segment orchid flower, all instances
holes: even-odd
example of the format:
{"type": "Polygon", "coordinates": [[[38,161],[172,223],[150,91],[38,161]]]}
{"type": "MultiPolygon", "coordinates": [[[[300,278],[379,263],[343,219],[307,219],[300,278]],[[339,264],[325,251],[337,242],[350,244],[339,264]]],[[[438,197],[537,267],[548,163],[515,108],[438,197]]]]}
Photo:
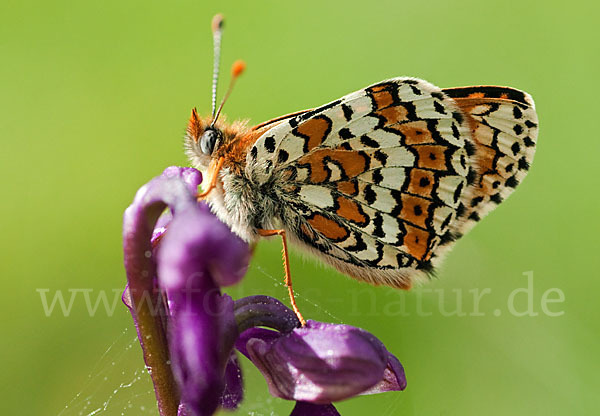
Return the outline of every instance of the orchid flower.
{"type": "Polygon", "coordinates": [[[359,395],[401,390],[407,386],[402,365],[375,336],[362,329],[346,325],[309,321],[302,327],[293,311],[275,298],[259,295],[233,300],[220,289],[238,283],[247,271],[251,251],[247,244],[234,234],[212,214],[205,204],[197,202],[195,195],[202,176],[195,169],[171,167],[140,189],[124,216],[124,256],[128,282],[123,298],[133,317],[148,370],[153,379],[160,415],[199,416],[212,415],[219,408],[236,409],[243,398],[242,374],[236,350],[248,358],[263,375],[272,396],[297,402],[290,415],[339,415],[332,403],[359,395]]]}

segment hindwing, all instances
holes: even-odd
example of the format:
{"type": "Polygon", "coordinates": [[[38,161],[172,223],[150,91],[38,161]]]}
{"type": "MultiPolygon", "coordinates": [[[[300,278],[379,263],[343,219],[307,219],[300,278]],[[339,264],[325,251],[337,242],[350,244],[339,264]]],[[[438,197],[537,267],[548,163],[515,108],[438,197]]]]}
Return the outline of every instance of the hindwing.
{"type": "Polygon", "coordinates": [[[516,99],[517,90],[506,89],[513,97],[473,97],[464,89],[442,90],[424,81],[412,78],[396,78],[375,84],[320,107],[280,118],[258,138],[247,153],[245,175],[256,187],[272,194],[281,206],[279,215],[288,234],[341,271],[369,283],[408,288],[417,270],[430,271],[440,258],[442,247],[446,248],[494,204],[509,194],[513,185],[521,180],[533,156],[530,141],[535,142],[533,105],[522,92],[522,99],[516,99]],[[512,176],[508,175],[510,159],[516,164],[512,176]],[[517,120],[518,109],[522,111],[523,119],[517,120]],[[514,118],[508,118],[509,104],[514,118]],[[503,179],[496,186],[497,176],[503,179]]]}

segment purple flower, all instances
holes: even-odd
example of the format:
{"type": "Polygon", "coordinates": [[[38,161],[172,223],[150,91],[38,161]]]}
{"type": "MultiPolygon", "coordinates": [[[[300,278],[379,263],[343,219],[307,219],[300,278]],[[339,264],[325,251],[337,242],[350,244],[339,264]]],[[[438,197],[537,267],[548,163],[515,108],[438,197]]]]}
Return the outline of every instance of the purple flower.
{"type": "Polygon", "coordinates": [[[220,294],[220,287],[237,283],[245,274],[250,255],[247,244],[231,233],[227,227],[211,214],[201,209],[190,209],[175,215],[162,239],[158,254],[158,267],[159,285],[168,295],[171,324],[169,342],[175,376],[179,384],[182,399],[193,415],[211,415],[221,402],[230,408],[237,406],[234,397],[241,398],[241,387],[233,393],[229,386],[226,397],[222,398],[225,388],[225,374],[234,375],[240,372],[236,358],[230,358],[237,332],[231,297],[220,294]],[[231,368],[226,371],[228,362],[231,368]]]}
{"type": "Polygon", "coordinates": [[[403,368],[394,356],[390,354],[378,339],[363,329],[350,326],[317,322],[309,320],[305,326],[286,333],[279,333],[259,328],[247,330],[242,334],[237,343],[238,349],[251,359],[265,377],[272,395],[285,399],[302,401],[318,404],[326,404],[369,392],[379,392],[405,389],[406,383],[403,368]]]}
{"type": "Polygon", "coordinates": [[[133,202],[124,213],[123,236],[124,260],[128,283],[123,297],[132,314],[144,356],[144,360],[153,380],[159,409],[161,415],[175,414],[179,405],[178,389],[169,365],[170,357],[167,344],[166,311],[163,294],[157,290],[156,267],[151,242],[155,224],[167,206],[175,213],[198,206],[193,194],[201,180],[201,174],[194,169],[184,168],[168,168],[162,176],[154,179],[144,186],[137,192],[133,202]]]}
{"type": "Polygon", "coordinates": [[[218,407],[235,409],[243,398],[242,374],[234,347],[250,359],[265,377],[270,391],[276,397],[297,401],[291,415],[338,415],[331,402],[345,399],[358,395],[405,389],[406,383],[402,366],[373,335],[359,328],[311,321],[302,327],[293,311],[274,298],[257,295],[233,301],[229,296],[221,294],[220,288],[240,282],[246,271],[250,255],[248,246],[210,213],[204,204],[197,203],[195,195],[202,176],[196,170],[187,168],[167,168],[163,174],[140,189],[124,217],[124,246],[128,285],[123,297],[134,318],[145,360],[154,383],[160,414],[186,416],[212,415],[218,407]]]}

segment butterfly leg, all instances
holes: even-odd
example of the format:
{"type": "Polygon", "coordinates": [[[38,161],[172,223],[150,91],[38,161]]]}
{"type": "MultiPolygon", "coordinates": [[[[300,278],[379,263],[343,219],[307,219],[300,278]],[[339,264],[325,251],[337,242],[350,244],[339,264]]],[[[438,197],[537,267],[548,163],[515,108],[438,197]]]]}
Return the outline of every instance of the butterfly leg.
{"type": "Polygon", "coordinates": [[[225,159],[222,156],[217,162],[210,170],[210,181],[207,189],[203,192],[197,195],[198,200],[204,199],[216,186],[218,179],[218,175],[223,165],[225,159]]]}
{"type": "Polygon", "coordinates": [[[299,310],[297,306],[293,290],[292,285],[290,270],[286,235],[285,230],[265,230],[259,229],[258,231],[259,235],[265,237],[277,235],[281,236],[282,240],[283,248],[283,257],[285,277],[285,285],[287,286],[291,304],[296,315],[301,322],[302,326],[305,326],[306,322],[299,310]]]}

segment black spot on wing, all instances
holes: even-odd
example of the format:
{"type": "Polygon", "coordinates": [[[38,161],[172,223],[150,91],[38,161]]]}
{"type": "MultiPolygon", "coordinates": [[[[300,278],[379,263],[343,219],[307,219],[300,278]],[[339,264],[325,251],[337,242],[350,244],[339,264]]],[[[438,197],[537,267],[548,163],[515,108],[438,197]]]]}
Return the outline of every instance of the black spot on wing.
{"type": "Polygon", "coordinates": [[[538,125],[530,120],[526,120],[525,123],[525,125],[529,128],[538,127],[536,126],[538,125]]]}
{"type": "Polygon", "coordinates": [[[451,127],[453,136],[457,139],[461,138],[460,137],[460,133],[457,127],[453,122],[451,127]]]}
{"type": "Polygon", "coordinates": [[[416,86],[412,85],[410,85],[411,91],[412,89],[413,94],[418,95],[422,95],[422,93],[416,86]]]}
{"type": "Polygon", "coordinates": [[[350,121],[352,118],[353,111],[351,107],[345,104],[343,104],[341,105],[344,116],[346,120],[346,121],[350,121]]]}
{"type": "Polygon", "coordinates": [[[435,91],[430,93],[431,96],[437,99],[442,100],[445,98],[443,93],[439,91],[435,91]]]}
{"type": "Polygon", "coordinates": [[[367,185],[364,189],[363,194],[364,192],[364,197],[366,202],[371,205],[376,201],[377,197],[375,192],[370,185],[367,185]]]}
{"type": "Polygon", "coordinates": [[[457,203],[459,199],[462,192],[464,182],[460,182],[456,188],[454,192],[453,198],[455,203],[457,203]]]}
{"type": "Polygon", "coordinates": [[[275,149],[275,140],[273,136],[269,136],[265,138],[264,142],[264,146],[268,153],[273,153],[275,149]]]}
{"type": "Polygon", "coordinates": [[[523,115],[521,110],[518,106],[514,106],[513,109],[513,115],[515,119],[520,119],[522,116],[523,115]]]}
{"type": "Polygon", "coordinates": [[[475,197],[471,200],[470,205],[471,207],[475,207],[476,206],[483,201],[484,197],[482,196],[479,196],[475,197]]]}
{"type": "Polygon", "coordinates": [[[458,206],[456,210],[456,215],[457,217],[461,217],[464,216],[466,209],[465,205],[461,202],[458,206]]]}
{"type": "Polygon", "coordinates": [[[478,213],[474,211],[469,215],[468,219],[474,221],[480,221],[481,218],[480,217],[478,213]]]}
{"type": "Polygon", "coordinates": [[[518,181],[515,176],[510,176],[506,181],[506,186],[513,188],[515,188],[517,187],[519,182],[518,181]]]}
{"type": "Polygon", "coordinates": [[[437,101],[434,101],[434,110],[439,113],[442,114],[446,114],[446,112],[442,104],[437,101]]]}
{"type": "Polygon", "coordinates": [[[379,150],[377,150],[373,155],[376,160],[378,161],[383,165],[381,166],[385,166],[387,161],[388,156],[384,153],[379,150]]]}
{"type": "Polygon", "coordinates": [[[474,184],[477,178],[477,174],[474,168],[472,167],[471,167],[468,172],[466,179],[468,185],[470,185],[474,184]]]}
{"type": "Polygon", "coordinates": [[[278,163],[283,163],[287,161],[289,157],[289,153],[286,151],[282,149],[280,149],[278,153],[278,163]]]}
{"type": "Polygon", "coordinates": [[[470,141],[466,141],[464,146],[468,156],[472,156],[476,153],[476,149],[475,145],[471,142],[470,141]]]}
{"type": "Polygon", "coordinates": [[[382,238],[385,237],[385,234],[382,227],[383,225],[383,220],[382,216],[380,212],[377,212],[374,217],[373,222],[374,227],[373,234],[376,237],[382,238]]]}
{"type": "Polygon", "coordinates": [[[530,137],[525,137],[523,140],[526,147],[533,147],[536,145],[530,137]]]}
{"type": "Polygon", "coordinates": [[[433,274],[434,272],[434,267],[430,260],[426,260],[428,261],[419,261],[416,267],[417,270],[421,270],[428,274],[433,274]]]}
{"type": "Polygon", "coordinates": [[[363,145],[374,148],[378,148],[379,147],[379,143],[375,140],[366,135],[362,135],[364,136],[361,136],[360,140],[363,145]]]}
{"type": "Polygon", "coordinates": [[[511,149],[514,155],[517,155],[520,151],[520,146],[518,142],[515,142],[511,147],[511,149]]]}
{"type": "Polygon", "coordinates": [[[372,176],[373,184],[374,182],[377,186],[378,185],[383,181],[383,177],[381,171],[381,169],[377,169],[373,171],[372,176]]]}
{"type": "Polygon", "coordinates": [[[342,139],[346,140],[355,137],[350,131],[348,128],[343,128],[339,130],[338,134],[342,139]]]}
{"type": "Polygon", "coordinates": [[[503,200],[501,196],[497,193],[490,196],[490,200],[495,203],[498,204],[500,204],[502,201],[503,200]]]}
{"type": "Polygon", "coordinates": [[[453,111],[452,117],[460,124],[462,124],[463,120],[464,119],[462,114],[460,112],[456,111],[454,113],[453,111]]]}
{"type": "Polygon", "coordinates": [[[523,157],[519,159],[518,164],[518,168],[521,170],[528,170],[530,166],[529,162],[527,161],[525,157],[523,157]]]}
{"type": "Polygon", "coordinates": [[[515,124],[513,128],[513,130],[517,136],[523,133],[523,127],[519,124],[515,124]]]}

